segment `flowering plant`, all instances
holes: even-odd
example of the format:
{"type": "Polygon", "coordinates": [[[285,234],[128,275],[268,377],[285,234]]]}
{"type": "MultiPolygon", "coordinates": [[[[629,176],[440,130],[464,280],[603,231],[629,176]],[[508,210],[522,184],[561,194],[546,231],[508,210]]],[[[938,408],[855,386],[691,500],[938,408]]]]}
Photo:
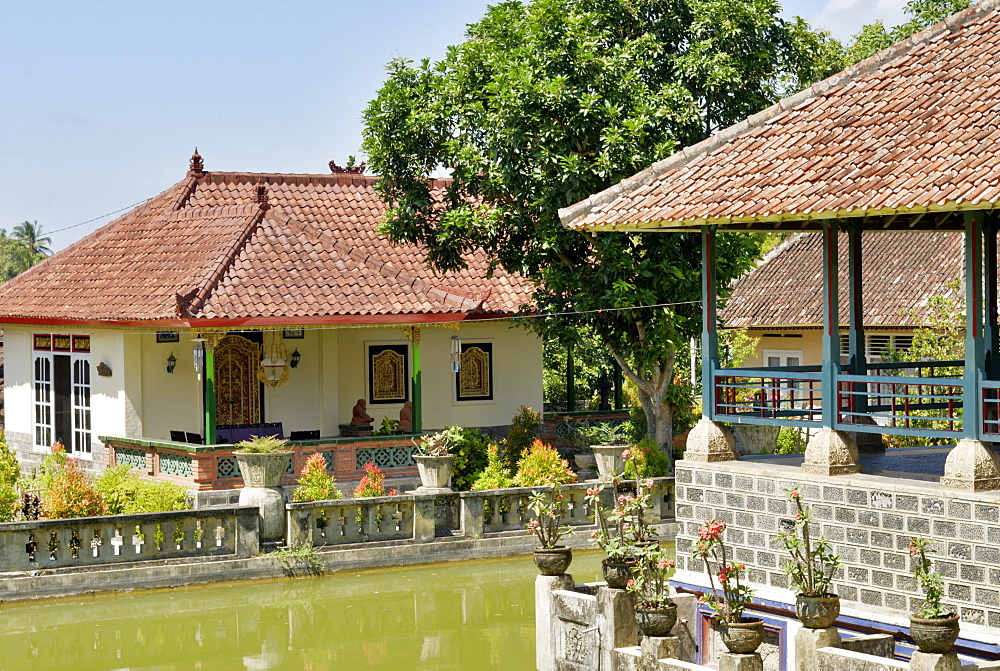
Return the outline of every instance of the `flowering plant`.
{"type": "Polygon", "coordinates": [[[911,571],[924,592],[924,604],[917,615],[922,618],[929,619],[945,618],[952,615],[951,611],[942,605],[943,591],[944,586],[941,574],[932,570],[933,562],[927,555],[936,551],[929,539],[918,537],[911,537],[909,548],[910,557],[915,561],[911,571]]]}
{"type": "Polygon", "coordinates": [[[398,492],[395,488],[387,490],[384,484],[385,477],[382,471],[372,462],[370,461],[365,463],[364,468],[366,475],[364,475],[354,491],[354,498],[390,496],[395,496],[398,492]]]}
{"type": "Polygon", "coordinates": [[[447,428],[439,432],[416,439],[412,441],[416,446],[421,456],[448,456],[451,452],[451,448],[455,446],[461,438],[461,427],[456,425],[447,428]]]}
{"type": "Polygon", "coordinates": [[[699,603],[707,606],[714,611],[713,618],[718,622],[729,624],[738,623],[742,618],[745,608],[750,604],[753,594],[752,590],[741,582],[742,573],[746,568],[744,564],[729,561],[727,550],[721,536],[726,528],[725,522],[713,520],[698,528],[699,539],[696,543],[692,553],[694,557],[703,559],[712,593],[699,598],[699,603]],[[718,595],[719,588],[722,592],[722,599],[718,595]],[[716,589],[716,576],[720,587],[716,589]]]}
{"type": "Polygon", "coordinates": [[[667,554],[656,545],[636,549],[638,556],[638,564],[632,569],[633,577],[626,585],[626,590],[636,595],[637,605],[642,608],[662,608],[670,604],[667,576],[675,566],[675,562],[667,558],[667,554]]]}
{"type": "Polygon", "coordinates": [[[571,531],[570,527],[560,524],[567,511],[567,506],[564,496],[559,493],[558,485],[553,485],[545,489],[534,493],[529,499],[528,506],[535,514],[535,518],[529,521],[527,525],[528,532],[537,536],[542,549],[547,549],[555,548],[562,537],[571,531]]]}
{"type": "Polygon", "coordinates": [[[793,560],[783,565],[783,570],[799,595],[813,597],[828,595],[835,570],[841,566],[840,556],[833,554],[829,541],[823,535],[814,540],[811,535],[810,524],[813,518],[811,509],[803,504],[802,496],[798,488],[784,490],[791,501],[795,502],[797,509],[795,517],[794,531],[784,531],[778,534],[793,560]]]}
{"type": "Polygon", "coordinates": [[[649,542],[651,531],[643,512],[651,506],[650,489],[653,483],[651,479],[640,479],[635,482],[633,491],[626,491],[622,484],[621,476],[616,474],[612,478],[611,484],[612,504],[610,508],[605,505],[605,486],[587,489],[586,500],[598,527],[591,535],[591,540],[604,551],[610,559],[622,561],[635,558],[635,548],[649,542]]]}

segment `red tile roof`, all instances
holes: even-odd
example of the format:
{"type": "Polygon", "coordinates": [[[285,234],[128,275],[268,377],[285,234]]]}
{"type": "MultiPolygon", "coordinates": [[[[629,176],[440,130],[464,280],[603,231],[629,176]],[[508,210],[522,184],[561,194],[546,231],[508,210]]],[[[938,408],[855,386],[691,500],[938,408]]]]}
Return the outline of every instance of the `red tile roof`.
{"type": "Polygon", "coordinates": [[[689,148],[588,199],[559,212],[564,224],[572,229],[635,230],[662,228],[690,228],[707,224],[752,226],[763,222],[794,221],[800,231],[811,227],[804,222],[837,216],[892,215],[989,208],[1000,202],[1000,0],[986,0],[689,148]]]}
{"type": "MultiPolygon", "coordinates": [[[[952,295],[946,284],[962,277],[964,272],[963,234],[947,232],[867,232],[862,235],[863,324],[871,328],[895,328],[910,329],[921,325],[929,315],[928,302],[935,295],[952,295]]],[[[799,327],[821,326],[823,322],[822,243],[820,234],[804,233],[794,235],[773,251],[758,268],[737,282],[719,314],[728,327],[740,328],[788,326],[799,327]]],[[[847,236],[841,234],[839,242],[841,260],[839,278],[841,325],[848,322],[847,236]]]]}
{"type": "Polygon", "coordinates": [[[377,235],[376,226],[387,209],[373,189],[376,178],[359,174],[301,175],[229,173],[191,173],[185,180],[0,287],[0,321],[96,321],[200,326],[223,320],[240,324],[393,323],[460,319],[471,314],[512,314],[529,301],[530,291],[523,279],[498,270],[487,280],[488,263],[483,253],[469,258],[467,271],[437,274],[425,267],[421,250],[413,245],[392,245],[377,235]],[[267,207],[255,202],[258,183],[266,186],[267,207]]]}

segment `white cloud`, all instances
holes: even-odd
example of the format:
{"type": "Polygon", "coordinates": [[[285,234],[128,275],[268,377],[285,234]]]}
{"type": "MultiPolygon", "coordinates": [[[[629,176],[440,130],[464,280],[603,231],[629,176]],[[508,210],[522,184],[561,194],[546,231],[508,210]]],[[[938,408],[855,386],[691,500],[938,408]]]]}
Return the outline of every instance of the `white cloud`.
{"type": "Polygon", "coordinates": [[[845,41],[859,32],[864,25],[880,20],[888,27],[903,23],[906,18],[903,10],[907,0],[828,0],[820,13],[808,18],[812,26],[828,30],[838,39],[845,41]]]}

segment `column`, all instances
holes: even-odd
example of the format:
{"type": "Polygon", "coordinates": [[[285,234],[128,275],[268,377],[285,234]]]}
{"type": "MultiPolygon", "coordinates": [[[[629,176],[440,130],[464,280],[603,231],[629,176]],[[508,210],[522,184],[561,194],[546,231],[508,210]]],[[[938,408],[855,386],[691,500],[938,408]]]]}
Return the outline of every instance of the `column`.
{"type": "Polygon", "coordinates": [[[575,410],[575,364],[573,356],[573,345],[567,345],[566,366],[566,388],[567,412],[571,412],[575,410]]]}
{"type": "Polygon", "coordinates": [[[412,400],[412,412],[413,432],[418,433],[422,432],[422,397],[420,345],[420,328],[414,325],[411,329],[412,369],[411,394],[412,400]]]}
{"type": "Polygon", "coordinates": [[[217,442],[216,421],[216,401],[214,355],[214,347],[206,343],[201,343],[204,350],[204,370],[205,426],[205,436],[204,440],[206,445],[213,445],[217,442]]]}
{"type": "Polygon", "coordinates": [[[833,220],[823,220],[822,226],[823,254],[823,307],[824,323],[822,341],[822,424],[824,428],[833,429],[837,419],[837,374],[839,367],[840,348],[839,337],[839,322],[838,263],[839,259],[838,240],[839,221],[833,220]]]}
{"type": "Polygon", "coordinates": [[[716,419],[714,373],[719,366],[718,352],[717,281],[717,233],[716,226],[702,226],[701,230],[702,236],[702,294],[703,316],[702,345],[702,396],[703,416],[709,419],[716,419]]]}
{"type": "Polygon", "coordinates": [[[965,439],[976,439],[981,433],[982,410],[979,395],[979,382],[984,379],[985,355],[984,311],[983,300],[984,229],[983,212],[966,212],[964,216],[965,224],[965,280],[966,302],[965,367],[963,382],[963,425],[965,439]]]}
{"type": "Polygon", "coordinates": [[[985,311],[983,328],[985,347],[985,367],[987,379],[996,380],[1000,374],[1000,327],[998,323],[998,293],[997,289],[998,279],[998,258],[997,239],[998,217],[997,212],[991,212],[985,216],[983,230],[984,242],[983,246],[984,264],[984,305],[985,311]]]}

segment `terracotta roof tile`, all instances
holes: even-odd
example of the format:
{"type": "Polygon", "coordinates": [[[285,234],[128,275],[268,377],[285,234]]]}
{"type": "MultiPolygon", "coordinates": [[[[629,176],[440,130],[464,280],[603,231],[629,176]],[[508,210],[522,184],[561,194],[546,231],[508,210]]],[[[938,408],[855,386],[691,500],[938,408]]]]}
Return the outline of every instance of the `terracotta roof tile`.
{"type": "Polygon", "coordinates": [[[813,86],[612,187],[560,212],[564,224],[571,228],[613,228],[691,227],[707,223],[728,224],[837,215],[847,216],[896,210],[956,209],[984,203],[997,204],[997,190],[986,188],[1000,171],[1000,142],[986,140],[1000,136],[1000,0],[986,0],[879,54],[813,86]]]}
{"type": "Polygon", "coordinates": [[[51,319],[144,322],[181,322],[193,319],[243,319],[263,318],[288,321],[304,318],[334,322],[344,316],[401,317],[408,315],[514,313],[529,300],[530,292],[523,279],[498,271],[488,280],[485,254],[472,255],[466,271],[436,274],[423,265],[424,253],[413,245],[392,245],[377,235],[376,226],[387,209],[374,192],[374,178],[356,174],[304,175],[205,173],[200,179],[190,177],[0,288],[0,319],[51,319]],[[264,212],[254,200],[257,183],[266,185],[270,208],[264,212]]]}

